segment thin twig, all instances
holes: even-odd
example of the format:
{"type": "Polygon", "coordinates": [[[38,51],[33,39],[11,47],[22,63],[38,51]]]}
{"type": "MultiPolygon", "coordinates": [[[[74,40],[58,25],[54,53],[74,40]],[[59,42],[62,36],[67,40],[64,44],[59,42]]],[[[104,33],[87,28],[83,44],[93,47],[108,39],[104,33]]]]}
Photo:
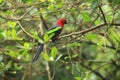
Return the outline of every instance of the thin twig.
{"type": "Polygon", "coordinates": [[[98,9],[99,8],[101,13],[103,17],[104,23],[105,25],[107,23],[104,13],[100,5],[98,5],[98,9]]]}
{"type": "Polygon", "coordinates": [[[93,71],[97,71],[99,69],[103,68],[103,67],[108,65],[109,64],[113,64],[111,63],[116,62],[120,60],[120,59],[115,59],[117,60],[111,61],[100,66],[90,72],[91,73],[93,71]]]}
{"type": "MultiPolygon", "coordinates": [[[[46,69],[48,76],[48,80],[49,80],[53,79],[51,78],[51,74],[50,70],[49,63],[50,62],[46,61],[46,69]]],[[[45,54],[47,54],[47,46],[45,44],[44,47],[45,54]]]]}
{"type": "Polygon", "coordinates": [[[0,16],[1,18],[7,20],[18,21],[11,18],[2,16],[1,14],[0,16]]]}
{"type": "Polygon", "coordinates": [[[1,14],[0,17],[7,20],[18,21],[24,18],[29,12],[30,11],[34,8],[32,7],[22,15],[21,16],[16,18],[16,17],[13,16],[13,15],[17,8],[14,10],[13,11],[10,18],[2,16],[1,14]]]}
{"type": "Polygon", "coordinates": [[[27,15],[33,8],[33,6],[21,16],[16,18],[16,17],[13,16],[15,10],[14,10],[12,15],[11,13],[11,17],[12,19],[17,21],[23,19],[25,15],[27,15]]]}
{"type": "Polygon", "coordinates": [[[42,15],[42,13],[40,13],[40,18],[42,22],[42,23],[46,29],[48,29],[47,25],[42,15]]]}
{"type": "Polygon", "coordinates": [[[54,80],[56,73],[55,67],[53,65],[53,73],[51,77],[51,80],[54,80]]]}
{"type": "Polygon", "coordinates": [[[29,37],[33,38],[33,35],[29,33],[24,29],[19,21],[17,21],[17,22],[24,33],[26,33],[29,37]]]}
{"type": "Polygon", "coordinates": [[[102,75],[98,72],[89,67],[82,63],[80,64],[85,68],[89,70],[98,76],[103,80],[108,80],[104,78],[103,75],[102,75]]]}
{"type": "MultiPolygon", "coordinates": [[[[49,66],[49,62],[47,60],[46,63],[46,69],[48,77],[48,80],[51,80],[51,74],[49,66]]],[[[45,34],[44,33],[42,25],[44,24],[41,23],[39,24],[41,35],[45,34]]],[[[44,44],[44,49],[46,55],[47,53],[47,48],[46,44],[44,44]]]]}
{"type": "MultiPolygon", "coordinates": [[[[30,5],[18,5],[17,8],[28,8],[32,6],[35,6],[45,3],[46,1],[42,2],[38,2],[30,5]]],[[[16,9],[16,6],[12,7],[0,7],[0,10],[3,11],[7,10],[16,9]]]]}

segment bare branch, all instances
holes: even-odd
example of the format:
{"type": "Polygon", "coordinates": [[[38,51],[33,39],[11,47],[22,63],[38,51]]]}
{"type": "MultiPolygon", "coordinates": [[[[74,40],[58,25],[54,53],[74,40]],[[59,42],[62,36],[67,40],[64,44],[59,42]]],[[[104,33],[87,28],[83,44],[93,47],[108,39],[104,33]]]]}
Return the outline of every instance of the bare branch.
{"type": "Polygon", "coordinates": [[[46,1],[42,2],[38,2],[30,5],[20,5],[12,7],[0,7],[0,10],[3,11],[7,10],[16,9],[16,7],[19,8],[28,8],[32,6],[35,6],[45,3],[46,1]]]}
{"type": "MultiPolygon", "coordinates": [[[[47,60],[45,63],[46,64],[46,68],[48,79],[49,80],[51,80],[51,75],[49,63],[47,60]]],[[[40,31],[41,29],[41,34],[44,34],[43,28],[41,23],[38,25],[41,27],[40,31]]],[[[46,55],[47,53],[47,47],[45,43],[44,47],[44,51],[46,55]]]]}
{"type": "Polygon", "coordinates": [[[96,71],[99,69],[103,68],[103,67],[113,63],[119,61],[120,59],[115,59],[117,60],[113,60],[100,66],[93,70],[96,71]]]}
{"type": "Polygon", "coordinates": [[[85,68],[89,70],[98,76],[103,80],[108,80],[104,78],[103,75],[102,75],[98,72],[89,67],[82,63],[80,64],[85,68]]]}
{"type": "Polygon", "coordinates": [[[1,15],[0,16],[1,18],[7,20],[8,20],[17,21],[11,18],[5,17],[1,15]]]}
{"type": "Polygon", "coordinates": [[[16,10],[17,9],[13,10],[13,11],[11,15],[11,18],[5,17],[1,15],[0,16],[2,18],[8,20],[18,21],[24,18],[26,14],[27,15],[29,12],[29,11],[33,9],[33,7],[32,7],[21,16],[17,18],[13,16],[13,14],[16,10]]]}
{"type": "Polygon", "coordinates": [[[75,32],[65,35],[59,37],[59,39],[66,37],[69,37],[73,35],[83,34],[91,31],[102,27],[107,25],[111,25],[114,26],[112,25],[116,26],[120,26],[120,23],[105,23],[107,24],[104,23],[99,25],[98,25],[94,27],[89,28],[81,31],[75,32]]]}
{"type": "Polygon", "coordinates": [[[46,29],[48,29],[47,25],[42,15],[43,14],[40,14],[40,18],[42,21],[42,23],[46,29]]]}
{"type": "Polygon", "coordinates": [[[102,15],[103,16],[104,24],[107,24],[107,22],[103,11],[100,5],[98,5],[98,9],[99,8],[102,15]]]}
{"type": "MultiPolygon", "coordinates": [[[[33,9],[33,6],[21,16],[17,18],[12,15],[14,14],[11,14],[11,18],[17,21],[23,19],[25,15],[27,15],[29,12],[30,11],[33,9]]],[[[13,13],[15,11],[14,9],[13,13]]]]}
{"type": "Polygon", "coordinates": [[[19,21],[17,21],[17,22],[24,33],[26,33],[29,37],[34,38],[32,37],[34,36],[29,33],[24,29],[19,21]]]}

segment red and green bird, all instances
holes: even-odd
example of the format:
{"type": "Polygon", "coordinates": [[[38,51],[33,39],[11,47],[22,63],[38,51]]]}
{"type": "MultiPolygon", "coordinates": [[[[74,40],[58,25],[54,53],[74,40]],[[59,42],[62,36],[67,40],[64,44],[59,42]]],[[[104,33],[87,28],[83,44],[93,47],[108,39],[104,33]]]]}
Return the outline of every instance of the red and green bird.
{"type": "Polygon", "coordinates": [[[48,36],[48,40],[45,41],[43,40],[45,42],[40,44],[35,56],[33,59],[33,62],[35,62],[38,58],[43,49],[44,45],[44,43],[48,42],[51,38],[52,41],[55,41],[60,33],[61,33],[64,27],[64,24],[67,24],[67,20],[64,18],[62,18],[58,20],[55,25],[48,30],[43,36],[43,38],[47,35],[48,36]]]}

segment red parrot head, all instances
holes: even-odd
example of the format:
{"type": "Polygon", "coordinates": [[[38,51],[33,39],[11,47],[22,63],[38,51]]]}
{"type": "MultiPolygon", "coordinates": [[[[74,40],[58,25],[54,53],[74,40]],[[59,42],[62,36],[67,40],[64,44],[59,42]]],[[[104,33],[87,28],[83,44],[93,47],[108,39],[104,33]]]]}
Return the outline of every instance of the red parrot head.
{"type": "Polygon", "coordinates": [[[57,25],[63,28],[65,23],[66,24],[67,24],[67,20],[64,18],[62,18],[57,21],[57,25]]]}

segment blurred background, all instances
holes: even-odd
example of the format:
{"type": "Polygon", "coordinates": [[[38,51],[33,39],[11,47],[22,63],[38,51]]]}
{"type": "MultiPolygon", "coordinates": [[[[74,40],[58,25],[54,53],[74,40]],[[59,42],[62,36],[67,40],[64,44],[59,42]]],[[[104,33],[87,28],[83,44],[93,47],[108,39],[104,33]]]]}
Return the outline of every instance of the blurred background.
{"type": "Polygon", "coordinates": [[[0,80],[120,80],[120,36],[120,0],[0,0],[0,80]],[[57,40],[54,42],[50,42],[46,44],[44,49],[38,60],[34,63],[31,62],[37,50],[38,46],[42,41],[41,37],[43,33],[44,33],[51,27],[55,24],[58,19],[63,17],[67,19],[67,23],[64,27],[64,29],[57,40]]]}

